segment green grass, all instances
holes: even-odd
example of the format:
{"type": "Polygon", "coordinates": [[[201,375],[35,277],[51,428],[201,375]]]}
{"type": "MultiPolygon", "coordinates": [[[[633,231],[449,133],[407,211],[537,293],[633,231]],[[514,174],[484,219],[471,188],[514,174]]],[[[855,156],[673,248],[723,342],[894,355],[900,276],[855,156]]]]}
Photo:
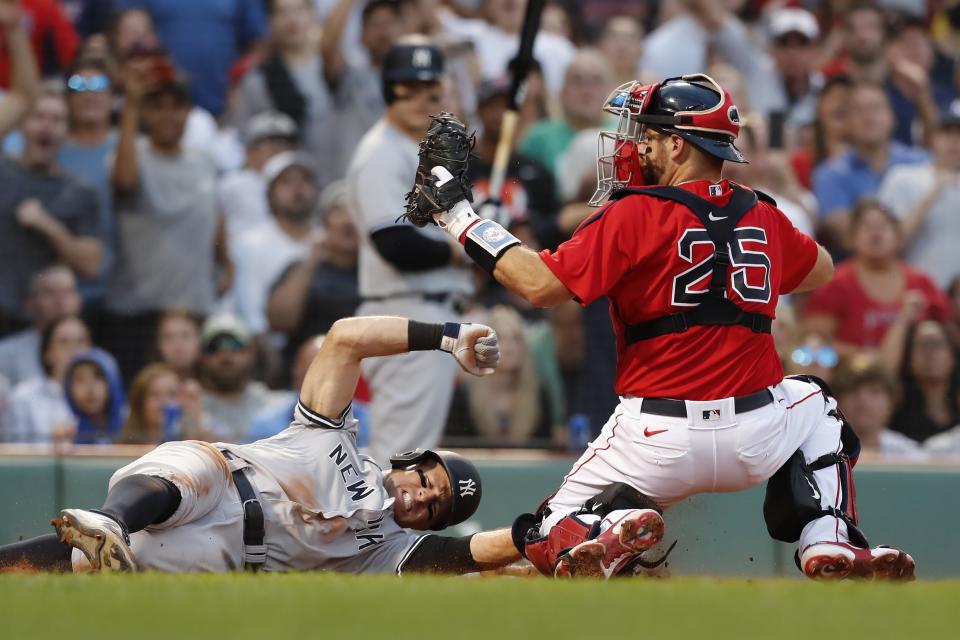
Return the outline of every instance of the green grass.
{"type": "Polygon", "coordinates": [[[700,640],[761,638],[814,640],[858,638],[916,640],[960,637],[960,581],[894,584],[816,584],[798,580],[688,579],[561,582],[543,579],[492,578],[488,579],[361,577],[326,574],[252,575],[175,575],[143,574],[123,576],[0,575],[0,639],[9,640],[41,638],[123,640],[205,638],[275,640],[298,638],[350,640],[416,638],[522,638],[526,640],[570,638],[589,640],[687,638],[700,640]]]}

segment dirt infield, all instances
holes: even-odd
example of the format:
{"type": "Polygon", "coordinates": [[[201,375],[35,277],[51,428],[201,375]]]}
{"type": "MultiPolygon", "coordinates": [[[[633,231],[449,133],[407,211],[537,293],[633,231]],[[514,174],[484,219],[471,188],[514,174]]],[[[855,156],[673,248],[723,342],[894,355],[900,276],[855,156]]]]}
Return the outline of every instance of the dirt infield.
{"type": "Polygon", "coordinates": [[[0,575],[0,615],[3,638],[93,638],[105,640],[210,638],[272,640],[298,637],[323,639],[476,638],[581,638],[585,637],[787,639],[809,640],[819,637],[925,639],[954,637],[960,627],[960,581],[889,584],[816,584],[798,580],[622,580],[611,582],[565,582],[542,579],[492,578],[488,579],[360,577],[325,574],[251,575],[176,575],[142,574],[113,576],[0,575]]]}

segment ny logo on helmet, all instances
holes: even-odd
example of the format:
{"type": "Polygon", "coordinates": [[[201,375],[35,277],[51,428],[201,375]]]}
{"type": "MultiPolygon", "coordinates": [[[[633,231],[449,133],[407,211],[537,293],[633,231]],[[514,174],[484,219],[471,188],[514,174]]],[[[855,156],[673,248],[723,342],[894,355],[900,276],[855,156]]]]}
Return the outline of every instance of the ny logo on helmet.
{"type": "Polygon", "coordinates": [[[430,48],[416,48],[412,54],[412,66],[419,68],[430,68],[432,65],[432,54],[430,48]]]}
{"type": "Polygon", "coordinates": [[[459,489],[459,497],[473,496],[476,492],[476,482],[472,479],[467,479],[458,481],[459,489]]]}

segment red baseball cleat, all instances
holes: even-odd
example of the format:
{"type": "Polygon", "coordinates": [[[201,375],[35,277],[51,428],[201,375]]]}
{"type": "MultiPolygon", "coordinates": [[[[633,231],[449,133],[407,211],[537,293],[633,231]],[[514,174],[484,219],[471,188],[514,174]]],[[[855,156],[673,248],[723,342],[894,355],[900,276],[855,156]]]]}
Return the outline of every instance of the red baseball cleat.
{"type": "Polygon", "coordinates": [[[808,546],[801,555],[800,565],[806,575],[814,580],[869,579],[904,581],[914,580],[915,562],[909,554],[894,548],[881,546],[870,549],[859,548],[844,542],[823,542],[808,546]]]}
{"type": "Polygon", "coordinates": [[[616,574],[632,560],[645,551],[655,546],[663,538],[664,524],[661,515],[652,509],[632,510],[594,539],[580,543],[559,558],[554,574],[558,577],[585,577],[608,578],[616,574]]]}

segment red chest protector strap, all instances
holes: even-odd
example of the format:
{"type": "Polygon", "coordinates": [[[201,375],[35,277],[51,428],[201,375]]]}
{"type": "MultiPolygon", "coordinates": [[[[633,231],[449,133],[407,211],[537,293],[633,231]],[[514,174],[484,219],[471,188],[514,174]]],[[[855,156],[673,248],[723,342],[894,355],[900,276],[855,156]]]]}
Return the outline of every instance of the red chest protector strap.
{"type": "Polygon", "coordinates": [[[720,207],[680,187],[670,186],[623,189],[611,195],[611,199],[615,200],[630,195],[643,195],[678,202],[690,209],[700,220],[715,248],[713,258],[713,268],[705,299],[691,310],[666,315],[635,324],[626,324],[623,332],[627,345],[668,334],[685,332],[690,326],[703,325],[741,325],[759,333],[771,333],[772,318],[763,314],[745,311],[726,297],[727,275],[731,262],[729,245],[736,225],[758,202],[757,193],[732,184],[733,193],[727,205],[720,207]]]}

